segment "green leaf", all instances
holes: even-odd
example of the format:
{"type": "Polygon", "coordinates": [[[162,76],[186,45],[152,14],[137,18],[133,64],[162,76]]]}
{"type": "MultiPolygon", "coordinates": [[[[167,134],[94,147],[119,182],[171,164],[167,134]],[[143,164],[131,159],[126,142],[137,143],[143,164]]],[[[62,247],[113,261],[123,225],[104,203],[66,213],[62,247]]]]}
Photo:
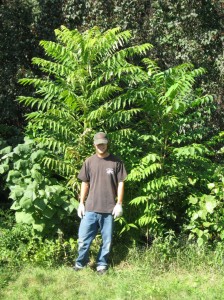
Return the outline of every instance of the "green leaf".
{"type": "Polygon", "coordinates": [[[224,240],[224,230],[222,230],[220,234],[221,241],[222,240],[224,240]]]}
{"type": "Polygon", "coordinates": [[[208,210],[202,209],[198,211],[198,216],[202,219],[206,220],[207,215],[207,211],[208,210]]]}
{"type": "Polygon", "coordinates": [[[199,247],[203,246],[204,242],[205,242],[203,238],[201,237],[197,239],[197,243],[199,247]]]}
{"type": "Polygon", "coordinates": [[[208,240],[208,236],[206,232],[202,232],[201,236],[198,238],[197,242],[199,246],[199,247],[206,243],[208,240]]]}
{"type": "Polygon", "coordinates": [[[51,186],[46,186],[45,191],[47,198],[50,198],[56,195],[59,196],[62,191],[63,191],[63,187],[58,185],[53,185],[51,186]]]}
{"type": "Polygon", "coordinates": [[[40,199],[36,199],[34,202],[34,206],[38,209],[42,211],[44,211],[48,203],[48,201],[46,199],[42,198],[40,199]]]}
{"type": "Polygon", "coordinates": [[[31,145],[32,141],[28,142],[30,143],[20,144],[15,148],[14,149],[14,153],[19,154],[17,155],[25,154],[29,153],[31,149],[31,145]]]}
{"type": "Polygon", "coordinates": [[[208,186],[208,187],[211,191],[215,186],[215,184],[213,183],[209,183],[208,186]]]}
{"type": "Polygon", "coordinates": [[[3,174],[9,170],[9,166],[6,164],[1,164],[0,167],[0,174],[3,174]]]}
{"type": "Polygon", "coordinates": [[[43,177],[41,173],[34,169],[31,169],[31,175],[34,180],[38,183],[41,183],[43,179],[43,177]]]}
{"type": "Polygon", "coordinates": [[[20,169],[24,170],[29,167],[29,161],[27,160],[20,159],[14,163],[14,167],[16,170],[20,170],[20,169]]]}
{"type": "MultiPolygon", "coordinates": [[[[0,150],[0,154],[3,155],[6,155],[7,158],[9,156],[6,154],[8,154],[12,151],[12,147],[10,146],[8,146],[0,150]]],[[[4,156],[3,157],[0,159],[4,159],[4,156]]]]}
{"type": "Polygon", "coordinates": [[[133,228],[138,229],[138,228],[135,224],[131,223],[128,223],[128,226],[133,228]]]}
{"type": "Polygon", "coordinates": [[[51,219],[56,212],[57,211],[53,209],[49,206],[46,206],[44,210],[43,211],[43,216],[44,216],[49,219],[51,219]]]}
{"type": "Polygon", "coordinates": [[[32,163],[39,162],[41,158],[42,160],[43,156],[44,158],[45,152],[44,150],[38,150],[34,152],[31,154],[31,159],[32,163]]]}
{"type": "Polygon", "coordinates": [[[31,198],[27,198],[24,194],[24,197],[21,198],[19,202],[19,203],[21,207],[22,208],[26,210],[30,208],[32,205],[33,207],[33,203],[31,198]]]}
{"type": "Polygon", "coordinates": [[[209,227],[215,223],[207,222],[203,222],[203,226],[205,227],[209,227]]]}
{"type": "Polygon", "coordinates": [[[217,203],[215,199],[213,198],[210,199],[212,200],[207,200],[205,204],[205,209],[206,207],[207,212],[212,213],[213,213],[214,209],[217,205],[217,203]]]}
{"type": "Polygon", "coordinates": [[[11,205],[10,209],[15,210],[20,210],[21,208],[21,207],[19,203],[15,201],[15,203],[14,201],[12,205],[11,205]]]}
{"type": "Polygon", "coordinates": [[[24,198],[30,199],[32,201],[36,199],[37,195],[35,191],[35,184],[31,184],[33,185],[29,185],[25,191],[24,194],[24,198]]]}
{"type": "Polygon", "coordinates": [[[197,183],[197,178],[192,179],[192,178],[189,177],[188,180],[191,185],[195,185],[196,181],[197,183]]]}
{"type": "Polygon", "coordinates": [[[191,196],[188,198],[190,204],[194,204],[194,205],[198,202],[198,198],[191,196]]]}
{"type": "Polygon", "coordinates": [[[39,232],[43,232],[44,229],[46,225],[44,224],[46,223],[41,222],[43,223],[36,221],[33,225],[34,230],[38,231],[39,232]]]}
{"type": "Polygon", "coordinates": [[[8,175],[6,181],[8,182],[12,181],[14,184],[14,181],[19,179],[21,177],[21,173],[19,171],[15,170],[10,170],[8,173],[8,175]]]}
{"type": "Polygon", "coordinates": [[[17,224],[18,223],[23,223],[30,224],[34,223],[34,221],[33,217],[31,213],[20,211],[22,212],[16,212],[15,215],[17,224]]]}
{"type": "Polygon", "coordinates": [[[191,221],[195,221],[197,218],[198,220],[199,214],[195,212],[194,212],[191,219],[193,220],[191,221]]]}
{"type": "Polygon", "coordinates": [[[18,185],[13,185],[15,186],[11,186],[11,191],[9,197],[14,200],[17,200],[21,198],[19,197],[22,197],[24,193],[24,187],[22,187],[18,185]]]}

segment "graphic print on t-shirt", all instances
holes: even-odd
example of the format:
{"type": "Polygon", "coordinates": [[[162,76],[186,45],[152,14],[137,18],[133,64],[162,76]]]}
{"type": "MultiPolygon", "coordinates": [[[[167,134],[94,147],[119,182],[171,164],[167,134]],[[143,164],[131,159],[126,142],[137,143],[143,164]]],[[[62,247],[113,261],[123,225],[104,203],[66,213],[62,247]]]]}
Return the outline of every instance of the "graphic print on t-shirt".
{"type": "Polygon", "coordinates": [[[108,168],[107,167],[106,172],[108,175],[113,174],[114,174],[114,172],[113,168],[108,168]]]}

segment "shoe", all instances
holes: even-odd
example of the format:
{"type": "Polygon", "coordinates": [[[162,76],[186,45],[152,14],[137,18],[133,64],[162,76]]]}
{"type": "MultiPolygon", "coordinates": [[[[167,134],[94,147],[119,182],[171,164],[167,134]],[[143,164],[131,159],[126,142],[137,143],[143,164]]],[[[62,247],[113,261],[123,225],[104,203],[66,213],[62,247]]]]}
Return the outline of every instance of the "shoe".
{"type": "Polygon", "coordinates": [[[101,270],[97,270],[97,274],[100,275],[105,275],[107,273],[107,269],[99,269],[101,270]]]}
{"type": "Polygon", "coordinates": [[[73,269],[75,271],[79,271],[83,269],[83,267],[74,266],[73,269]]]}

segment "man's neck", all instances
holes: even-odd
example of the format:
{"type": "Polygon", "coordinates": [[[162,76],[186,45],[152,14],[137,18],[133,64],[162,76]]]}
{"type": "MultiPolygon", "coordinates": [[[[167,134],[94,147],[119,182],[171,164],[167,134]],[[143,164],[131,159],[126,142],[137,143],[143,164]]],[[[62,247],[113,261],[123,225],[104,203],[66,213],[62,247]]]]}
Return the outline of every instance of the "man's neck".
{"type": "Polygon", "coordinates": [[[100,158],[105,158],[109,156],[111,154],[108,152],[107,152],[100,154],[101,153],[97,153],[97,156],[100,158]]]}

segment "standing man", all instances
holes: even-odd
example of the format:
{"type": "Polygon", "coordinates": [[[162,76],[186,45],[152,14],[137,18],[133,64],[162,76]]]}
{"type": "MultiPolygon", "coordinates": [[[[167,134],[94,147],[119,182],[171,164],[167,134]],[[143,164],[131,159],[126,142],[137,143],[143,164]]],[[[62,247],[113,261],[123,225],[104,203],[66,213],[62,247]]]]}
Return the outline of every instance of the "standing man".
{"type": "Polygon", "coordinates": [[[81,185],[80,202],[78,209],[78,215],[81,219],[79,230],[78,245],[79,245],[78,254],[74,268],[77,272],[87,265],[89,261],[89,249],[92,242],[99,230],[100,230],[102,238],[102,243],[97,258],[97,272],[101,274],[106,273],[108,266],[108,257],[110,252],[112,240],[114,218],[120,217],[123,213],[122,204],[124,193],[124,181],[127,175],[124,165],[120,159],[108,152],[108,140],[107,136],[104,132],[100,132],[94,135],[94,146],[97,153],[86,159],[79,173],[78,178],[82,181],[81,185]]]}

